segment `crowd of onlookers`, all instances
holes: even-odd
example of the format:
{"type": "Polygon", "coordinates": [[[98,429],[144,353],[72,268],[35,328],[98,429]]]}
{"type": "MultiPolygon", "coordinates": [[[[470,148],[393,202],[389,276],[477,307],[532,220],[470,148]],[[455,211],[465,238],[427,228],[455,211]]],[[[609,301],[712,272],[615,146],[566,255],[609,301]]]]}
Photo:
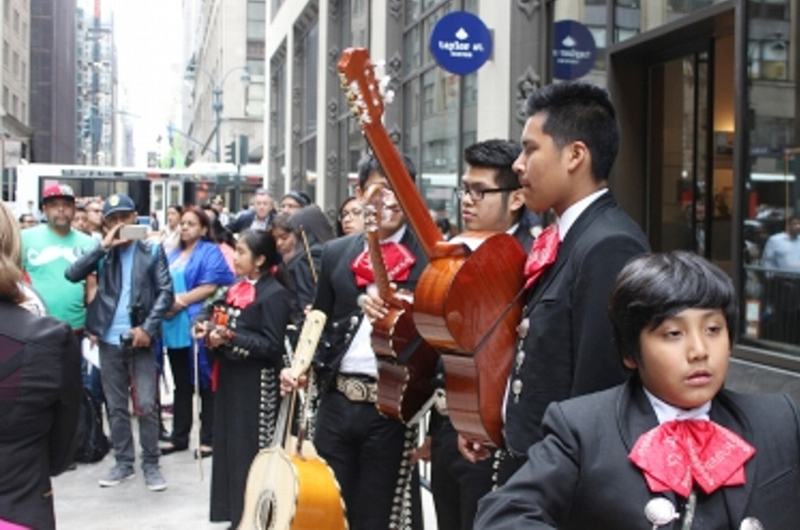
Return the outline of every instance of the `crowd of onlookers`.
{"type": "Polygon", "coordinates": [[[211,520],[239,520],[242,498],[247,467],[255,452],[264,445],[264,424],[224,411],[232,406],[251,411],[256,419],[267,372],[273,377],[272,388],[277,391],[277,371],[286,360],[285,329],[296,330],[313,298],[321,245],[329,239],[363,229],[360,202],[349,199],[342,206],[335,226],[304,191],[288,191],[277,204],[265,189],[256,190],[247,209],[231,217],[220,195],[201,205],[170,205],[162,222],[155,214],[142,226],[142,209],[124,192],[101,198],[78,198],[68,185],[56,184],[44,188],[39,212],[32,203],[16,215],[3,203],[0,211],[0,312],[13,311],[8,320],[16,323],[19,347],[1,348],[0,361],[0,418],[9,421],[0,437],[0,453],[10,446],[26,448],[0,465],[5,484],[0,486],[0,524],[12,523],[34,528],[54,528],[49,477],[82,462],[100,460],[111,447],[115,463],[98,484],[109,488],[134,477],[136,454],[131,430],[133,414],[138,418],[141,470],[148,489],[159,492],[168,486],[159,466],[159,458],[194,447],[194,459],[214,455],[211,520]],[[8,363],[28,363],[36,368],[18,379],[3,379],[8,363]],[[4,418],[6,400],[25,402],[21,412],[4,418]],[[190,443],[189,434],[196,419],[200,422],[198,443],[190,443]],[[89,432],[85,417],[99,418],[99,432],[89,432]],[[162,388],[172,388],[173,403],[161,403],[162,388]],[[164,421],[171,407],[172,421],[168,430],[164,421]],[[25,314],[1,304],[11,302],[25,314]],[[240,484],[230,492],[229,482],[240,484]]]}

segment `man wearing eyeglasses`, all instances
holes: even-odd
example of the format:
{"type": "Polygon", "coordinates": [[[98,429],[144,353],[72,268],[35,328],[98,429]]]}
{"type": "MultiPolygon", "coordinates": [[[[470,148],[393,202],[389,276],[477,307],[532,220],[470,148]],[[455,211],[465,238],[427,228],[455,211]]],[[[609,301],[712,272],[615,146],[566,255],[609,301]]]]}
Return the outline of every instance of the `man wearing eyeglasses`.
{"type": "MultiPolygon", "coordinates": [[[[538,227],[538,218],[526,210],[520,182],[512,166],[522,150],[516,142],[494,139],[472,144],[464,150],[464,159],[468,167],[462,179],[462,186],[455,191],[460,203],[463,223],[467,231],[506,232],[516,237],[527,253],[534,239],[534,234],[538,227]]],[[[425,445],[417,451],[417,456],[426,460],[429,456],[432,464],[431,487],[436,509],[438,529],[443,530],[471,530],[479,499],[490,491],[493,485],[493,460],[489,459],[473,463],[468,462],[460,453],[458,447],[458,434],[447,416],[446,406],[441,401],[432,413],[428,436],[425,445]]],[[[370,319],[384,316],[381,310],[384,302],[375,294],[371,293],[365,304],[365,312],[370,319]]],[[[439,387],[444,377],[440,368],[439,387]]]]}
{"type": "MultiPolygon", "coordinates": [[[[391,527],[421,529],[421,509],[417,470],[410,467],[409,456],[413,445],[407,446],[409,429],[402,422],[382,416],[377,410],[377,360],[370,340],[372,327],[359,302],[375,284],[364,233],[356,233],[324,243],[314,306],[329,316],[314,362],[320,395],[314,434],[314,446],[333,471],[340,486],[350,529],[381,530],[391,527]]],[[[428,262],[399,204],[384,205],[384,213],[378,231],[390,280],[403,289],[413,290],[420,275],[428,262]]],[[[389,185],[385,170],[373,155],[361,160],[358,166],[359,184],[357,196],[374,184],[389,185]]],[[[292,379],[285,368],[281,374],[281,389],[284,393],[304,382],[292,379]]],[[[407,172],[414,179],[415,170],[409,158],[403,157],[407,172]]]]}

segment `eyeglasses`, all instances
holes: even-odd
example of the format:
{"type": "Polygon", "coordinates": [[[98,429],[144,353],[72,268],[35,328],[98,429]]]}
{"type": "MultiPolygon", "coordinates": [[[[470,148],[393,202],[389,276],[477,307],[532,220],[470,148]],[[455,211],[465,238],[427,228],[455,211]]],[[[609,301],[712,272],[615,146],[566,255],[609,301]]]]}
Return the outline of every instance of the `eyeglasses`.
{"type": "Polygon", "coordinates": [[[469,195],[473,202],[477,202],[484,199],[485,194],[507,192],[513,191],[520,188],[487,188],[483,189],[479,188],[472,188],[464,186],[455,190],[456,197],[460,200],[464,198],[466,194],[469,195]]]}

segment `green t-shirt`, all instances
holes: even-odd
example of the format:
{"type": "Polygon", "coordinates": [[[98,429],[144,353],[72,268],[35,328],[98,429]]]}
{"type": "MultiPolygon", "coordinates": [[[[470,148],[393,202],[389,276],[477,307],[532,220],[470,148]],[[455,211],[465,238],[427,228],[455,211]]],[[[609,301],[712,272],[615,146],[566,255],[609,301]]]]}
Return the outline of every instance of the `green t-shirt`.
{"type": "Polygon", "coordinates": [[[97,245],[97,241],[87,235],[72,229],[67,236],[62,237],[45,224],[22,230],[23,256],[23,266],[30,278],[31,283],[43,300],[50,316],[68,323],[75,329],[83,329],[85,322],[85,281],[72,283],[64,277],[64,273],[68,266],[97,245]]]}

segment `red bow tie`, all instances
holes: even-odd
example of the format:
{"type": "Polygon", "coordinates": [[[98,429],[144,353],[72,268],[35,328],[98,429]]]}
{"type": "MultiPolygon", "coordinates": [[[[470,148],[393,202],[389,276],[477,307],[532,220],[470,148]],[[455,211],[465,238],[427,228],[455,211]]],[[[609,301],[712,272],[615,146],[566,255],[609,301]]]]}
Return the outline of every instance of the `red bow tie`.
{"type": "Polygon", "coordinates": [[[543,230],[534,242],[524,268],[524,275],[526,279],[525,288],[530,288],[536,281],[556,259],[560,240],[558,233],[558,228],[556,224],[552,224],[543,230]]]}
{"type": "Polygon", "coordinates": [[[234,307],[242,309],[246,307],[255,300],[255,289],[253,284],[247,281],[242,281],[229,288],[226,298],[226,303],[234,307]]]}
{"type": "Polygon", "coordinates": [[[697,420],[675,421],[663,424],[641,435],[629,455],[629,459],[643,471],[649,487],[653,492],[673,491],[685,498],[689,496],[693,483],[697,483],[707,495],[723,486],[737,486],[745,483],[744,463],[755,454],[755,449],[735,433],[711,421],[697,420]]]}
{"type": "MultiPolygon", "coordinates": [[[[391,242],[381,244],[381,252],[383,259],[390,281],[405,281],[409,278],[410,271],[416,261],[416,259],[412,252],[402,244],[391,242]]],[[[363,287],[374,282],[374,275],[371,261],[369,255],[369,251],[365,250],[351,263],[351,268],[355,275],[357,287],[363,287]]]]}

